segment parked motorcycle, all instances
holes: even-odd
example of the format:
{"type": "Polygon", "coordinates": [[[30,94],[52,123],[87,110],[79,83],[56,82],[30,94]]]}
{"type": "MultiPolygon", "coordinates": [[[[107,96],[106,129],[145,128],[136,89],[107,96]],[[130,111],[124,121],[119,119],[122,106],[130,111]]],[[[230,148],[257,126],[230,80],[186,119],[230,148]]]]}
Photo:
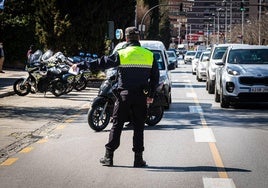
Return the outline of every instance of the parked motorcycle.
{"type": "Polygon", "coordinates": [[[57,97],[63,94],[72,89],[70,86],[75,81],[75,76],[67,72],[70,67],[65,64],[60,64],[65,58],[61,52],[57,53],[53,55],[53,52],[49,50],[44,54],[40,53],[40,50],[37,50],[31,57],[29,62],[26,66],[26,70],[28,71],[28,76],[25,78],[20,78],[13,83],[13,88],[15,93],[20,96],[24,96],[30,93],[34,93],[39,92],[46,94],[47,90],[57,97]]]}
{"type": "MultiPolygon", "coordinates": [[[[88,111],[87,115],[88,123],[91,128],[96,131],[100,131],[106,128],[109,123],[112,116],[115,100],[116,102],[116,95],[115,90],[117,86],[117,69],[113,68],[107,71],[107,79],[101,84],[98,95],[94,100],[91,107],[88,111]]],[[[162,118],[164,111],[163,104],[162,106],[162,101],[164,101],[164,96],[158,91],[161,91],[163,85],[159,85],[157,89],[156,96],[154,100],[153,104],[149,105],[148,108],[147,118],[145,122],[148,126],[153,126],[160,122],[162,118]]],[[[131,123],[131,112],[128,119],[131,123]]]]}
{"type": "MultiPolygon", "coordinates": [[[[75,79],[74,88],[75,89],[78,91],[84,90],[87,86],[87,85],[90,80],[91,75],[91,71],[89,70],[87,66],[80,66],[79,69],[79,71],[75,79]]],[[[79,63],[87,61],[87,56],[86,58],[79,56],[76,56],[72,57],[68,57],[66,61],[68,61],[72,63],[79,63]]],[[[91,60],[90,58],[89,62],[91,60]]]]}

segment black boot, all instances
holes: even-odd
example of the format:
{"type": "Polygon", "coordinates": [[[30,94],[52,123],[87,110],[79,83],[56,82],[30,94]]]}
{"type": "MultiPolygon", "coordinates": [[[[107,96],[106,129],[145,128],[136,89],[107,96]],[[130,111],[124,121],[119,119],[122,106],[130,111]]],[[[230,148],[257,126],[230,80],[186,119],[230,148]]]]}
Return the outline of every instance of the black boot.
{"type": "Polygon", "coordinates": [[[106,152],[104,157],[100,159],[100,163],[102,163],[104,167],[105,166],[113,166],[113,152],[111,151],[106,149],[106,152]]]}
{"type": "Polygon", "coordinates": [[[145,167],[146,165],[146,161],[143,160],[142,152],[140,153],[135,153],[134,160],[134,167],[145,167]]]}

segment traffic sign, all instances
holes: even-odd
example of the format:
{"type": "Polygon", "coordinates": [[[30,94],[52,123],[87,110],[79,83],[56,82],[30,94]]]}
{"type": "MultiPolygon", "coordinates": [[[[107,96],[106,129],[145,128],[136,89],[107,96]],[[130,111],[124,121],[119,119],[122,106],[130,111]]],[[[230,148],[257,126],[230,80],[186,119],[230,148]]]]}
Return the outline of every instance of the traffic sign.
{"type": "Polygon", "coordinates": [[[115,34],[117,40],[118,38],[118,40],[123,38],[123,30],[121,29],[116,29],[115,34]]]}

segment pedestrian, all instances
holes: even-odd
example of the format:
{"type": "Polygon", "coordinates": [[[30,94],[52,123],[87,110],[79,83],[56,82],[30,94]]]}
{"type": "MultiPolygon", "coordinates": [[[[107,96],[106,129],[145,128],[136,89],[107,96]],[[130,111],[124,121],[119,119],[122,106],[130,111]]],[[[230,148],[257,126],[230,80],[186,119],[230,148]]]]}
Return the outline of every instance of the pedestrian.
{"type": "Polygon", "coordinates": [[[28,50],[26,55],[27,57],[27,63],[31,62],[30,61],[31,56],[33,53],[33,51],[34,45],[30,45],[29,49],[28,50]]]}
{"type": "Polygon", "coordinates": [[[108,142],[105,146],[106,150],[104,157],[100,159],[100,163],[106,166],[113,166],[113,161],[114,151],[119,147],[121,134],[124,124],[127,120],[130,110],[133,117],[132,122],[134,131],[133,138],[134,167],[142,167],[146,166],[146,162],[143,160],[144,142],[144,126],[147,113],[147,104],[152,103],[155,91],[159,81],[159,72],[157,63],[152,52],[140,46],[140,41],[139,43],[140,35],[136,27],[128,27],[125,31],[126,45],[121,49],[109,56],[104,56],[90,63],[90,68],[91,70],[104,68],[105,69],[112,67],[118,67],[118,86],[116,90],[117,96],[113,112],[113,125],[110,131],[108,142]]]}
{"type": "Polygon", "coordinates": [[[0,73],[6,73],[3,71],[4,57],[4,53],[3,44],[4,43],[0,42],[0,73]]]}

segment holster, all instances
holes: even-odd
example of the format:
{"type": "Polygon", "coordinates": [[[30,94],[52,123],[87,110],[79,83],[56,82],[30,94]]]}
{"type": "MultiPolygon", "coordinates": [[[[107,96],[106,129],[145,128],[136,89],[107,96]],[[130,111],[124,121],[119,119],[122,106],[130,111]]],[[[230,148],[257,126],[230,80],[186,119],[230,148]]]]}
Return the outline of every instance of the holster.
{"type": "Polygon", "coordinates": [[[141,89],[142,89],[142,91],[145,96],[149,96],[150,90],[150,89],[149,85],[143,85],[141,89]]]}

